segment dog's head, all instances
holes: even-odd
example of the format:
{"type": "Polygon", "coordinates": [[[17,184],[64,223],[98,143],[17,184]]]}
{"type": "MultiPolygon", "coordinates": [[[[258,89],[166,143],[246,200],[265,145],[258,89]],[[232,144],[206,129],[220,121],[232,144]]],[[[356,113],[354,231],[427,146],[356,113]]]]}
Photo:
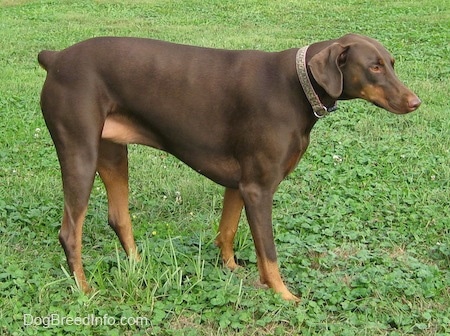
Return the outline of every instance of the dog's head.
{"type": "Polygon", "coordinates": [[[347,34],[312,57],[308,64],[310,70],[317,83],[334,99],[346,99],[361,98],[394,113],[401,114],[412,112],[418,108],[421,103],[420,99],[399,80],[394,71],[394,59],[386,49],[377,41],[371,38],[354,34],[347,34]]]}

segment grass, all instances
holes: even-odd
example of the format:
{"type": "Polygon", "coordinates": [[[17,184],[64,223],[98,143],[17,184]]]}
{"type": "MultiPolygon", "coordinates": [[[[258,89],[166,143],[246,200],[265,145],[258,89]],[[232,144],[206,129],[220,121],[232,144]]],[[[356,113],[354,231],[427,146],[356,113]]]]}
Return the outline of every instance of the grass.
{"type": "Polygon", "coordinates": [[[443,0],[407,1],[245,1],[144,1],[0,1],[0,128],[0,259],[0,335],[66,334],[70,332],[86,335],[294,335],[445,335],[450,333],[450,211],[449,207],[450,155],[450,114],[448,100],[450,11],[443,0]],[[127,260],[106,220],[106,196],[100,181],[96,180],[84,229],[83,254],[87,275],[97,290],[89,297],[79,292],[68,273],[64,255],[57,238],[61,218],[62,198],[59,169],[53,146],[39,111],[39,93],[45,74],[37,65],[36,56],[41,49],[61,49],[85,38],[101,35],[144,36],[197,45],[235,49],[282,50],[341,35],[351,31],[379,38],[396,57],[399,76],[423,99],[423,106],[414,114],[398,117],[359,101],[343,102],[339,112],[319,122],[313,131],[311,147],[295,171],[281,185],[274,201],[274,228],[282,273],[290,289],[303,297],[299,306],[284,302],[273,293],[256,287],[257,274],[253,244],[244,218],[236,242],[237,255],[247,267],[234,274],[223,269],[214,242],[221,205],[221,188],[201,177],[167,154],[136,146],[130,146],[131,204],[136,239],[144,259],[139,264],[127,260]],[[77,318],[97,317],[97,323],[75,323],[77,318]],[[27,325],[26,317],[33,316],[35,325],[27,325]],[[52,316],[66,322],[50,324],[52,316]]]}

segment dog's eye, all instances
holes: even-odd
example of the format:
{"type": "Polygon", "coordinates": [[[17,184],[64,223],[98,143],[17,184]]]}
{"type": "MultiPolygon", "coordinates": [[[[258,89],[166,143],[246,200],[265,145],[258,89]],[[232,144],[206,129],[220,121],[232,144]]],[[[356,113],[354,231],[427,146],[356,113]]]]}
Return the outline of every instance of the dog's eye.
{"type": "Polygon", "coordinates": [[[380,64],[375,64],[371,66],[370,65],[370,70],[375,73],[379,73],[383,71],[382,70],[383,66],[380,64]]]}

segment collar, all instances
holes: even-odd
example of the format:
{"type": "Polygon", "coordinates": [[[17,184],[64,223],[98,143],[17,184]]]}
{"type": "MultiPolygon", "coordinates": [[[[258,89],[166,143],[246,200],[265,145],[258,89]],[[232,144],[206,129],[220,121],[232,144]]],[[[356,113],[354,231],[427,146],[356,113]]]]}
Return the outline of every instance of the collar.
{"type": "Polygon", "coordinates": [[[333,112],[337,109],[337,102],[331,107],[327,107],[322,104],[313,87],[309,78],[307,71],[306,56],[306,52],[309,46],[306,46],[298,50],[296,57],[296,67],[299,80],[306,96],[309,102],[312,107],[314,114],[317,118],[322,118],[333,112]]]}

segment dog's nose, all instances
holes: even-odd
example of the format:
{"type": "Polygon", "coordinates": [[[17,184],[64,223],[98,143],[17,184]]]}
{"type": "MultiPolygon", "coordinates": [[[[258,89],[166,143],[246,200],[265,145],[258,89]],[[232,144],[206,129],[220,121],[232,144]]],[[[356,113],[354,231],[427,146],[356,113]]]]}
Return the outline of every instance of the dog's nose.
{"type": "Polygon", "coordinates": [[[408,101],[408,107],[412,110],[416,110],[421,104],[421,100],[416,96],[412,98],[408,101]]]}

